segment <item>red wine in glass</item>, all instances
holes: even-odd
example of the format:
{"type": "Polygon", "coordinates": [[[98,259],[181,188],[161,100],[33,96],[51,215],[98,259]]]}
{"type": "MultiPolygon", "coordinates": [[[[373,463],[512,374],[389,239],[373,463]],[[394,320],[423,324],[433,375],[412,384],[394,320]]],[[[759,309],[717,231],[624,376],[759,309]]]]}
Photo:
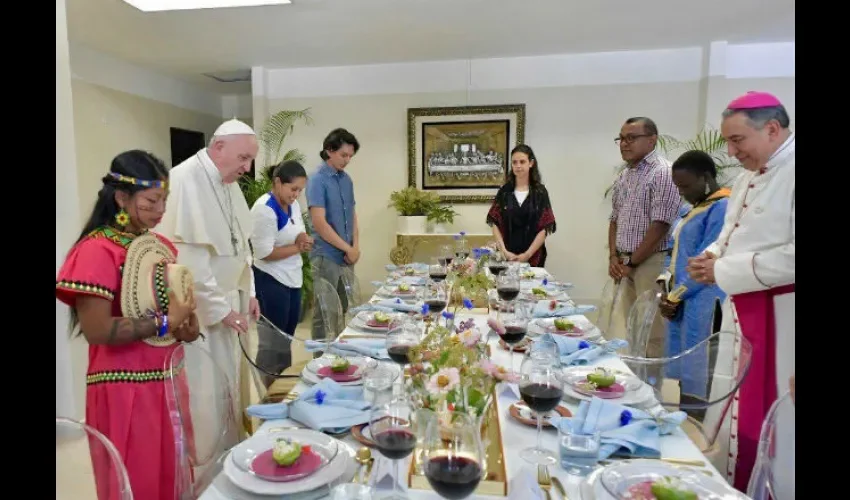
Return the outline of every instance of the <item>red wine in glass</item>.
{"type": "Polygon", "coordinates": [[[488,267],[492,275],[497,276],[503,273],[507,269],[507,265],[503,263],[497,262],[489,262],[488,267]]]}
{"type": "Polygon", "coordinates": [[[414,433],[407,429],[390,429],[379,432],[371,437],[382,455],[392,460],[397,460],[405,458],[412,453],[416,446],[417,439],[414,433]]]}
{"type": "Polygon", "coordinates": [[[433,314],[438,314],[444,310],[447,305],[447,301],[442,299],[428,299],[423,302],[429,306],[429,311],[433,314]]]}
{"type": "Polygon", "coordinates": [[[467,251],[458,251],[455,253],[455,257],[459,260],[464,260],[469,256],[469,252],[467,251]]]}
{"type": "Polygon", "coordinates": [[[557,407],[563,395],[563,391],[560,387],[539,383],[532,383],[520,387],[520,392],[522,399],[531,409],[540,414],[550,411],[557,407]]]}
{"type": "Polygon", "coordinates": [[[498,287],[497,292],[500,299],[504,301],[511,301],[515,300],[518,296],[520,291],[518,287],[509,287],[498,287]]]}
{"type": "Polygon", "coordinates": [[[499,334],[500,337],[506,344],[513,345],[521,341],[525,337],[527,332],[527,328],[522,326],[516,325],[508,325],[504,327],[504,332],[499,334]]]}
{"type": "Polygon", "coordinates": [[[402,345],[394,345],[387,348],[388,354],[391,360],[399,364],[404,365],[409,363],[409,352],[413,346],[401,344],[402,345]]]}
{"type": "Polygon", "coordinates": [[[445,257],[441,257],[437,259],[439,264],[443,267],[446,267],[450,265],[453,260],[453,257],[449,256],[445,257]]]}
{"type": "Polygon", "coordinates": [[[429,273],[429,277],[435,282],[441,282],[445,280],[447,276],[447,272],[443,271],[432,271],[429,273]]]}
{"type": "Polygon", "coordinates": [[[433,490],[445,499],[458,500],[468,497],[476,488],[482,478],[482,468],[476,460],[462,456],[438,456],[430,459],[424,467],[425,475],[433,490]]]}

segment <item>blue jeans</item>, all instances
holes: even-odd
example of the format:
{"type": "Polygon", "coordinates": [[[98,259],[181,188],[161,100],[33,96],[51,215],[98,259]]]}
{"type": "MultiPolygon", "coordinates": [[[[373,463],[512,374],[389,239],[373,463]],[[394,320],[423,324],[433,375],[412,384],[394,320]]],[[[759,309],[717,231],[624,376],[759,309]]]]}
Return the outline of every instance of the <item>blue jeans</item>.
{"type": "MultiPolygon", "coordinates": [[[[281,283],[274,277],[253,266],[256,293],[261,312],[268,319],[277,327],[284,332],[294,335],[300,317],[301,301],[301,288],[291,288],[281,283]]],[[[263,374],[267,387],[275,378],[269,374],[280,374],[283,370],[291,365],[291,341],[274,332],[262,328],[258,329],[259,341],[256,363],[261,369],[268,373],[263,374]]]]}

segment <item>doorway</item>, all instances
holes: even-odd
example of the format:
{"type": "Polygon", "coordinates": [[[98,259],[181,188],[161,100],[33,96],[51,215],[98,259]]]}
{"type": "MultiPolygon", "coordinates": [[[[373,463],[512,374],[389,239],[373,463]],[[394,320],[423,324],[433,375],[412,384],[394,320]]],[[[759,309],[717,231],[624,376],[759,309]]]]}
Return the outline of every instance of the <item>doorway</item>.
{"type": "Polygon", "coordinates": [[[187,159],[193,156],[200,150],[205,147],[205,137],[202,132],[189,130],[174,127],[170,127],[170,133],[171,155],[172,167],[178,165],[187,159]]]}

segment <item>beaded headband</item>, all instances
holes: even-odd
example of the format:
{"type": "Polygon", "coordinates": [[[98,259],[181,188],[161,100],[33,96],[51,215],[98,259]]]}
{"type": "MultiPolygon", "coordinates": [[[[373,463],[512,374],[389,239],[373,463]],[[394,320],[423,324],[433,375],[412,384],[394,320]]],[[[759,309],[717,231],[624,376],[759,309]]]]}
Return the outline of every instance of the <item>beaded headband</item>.
{"type": "Polygon", "coordinates": [[[110,172],[106,175],[120,182],[150,188],[167,188],[168,182],[160,180],[147,180],[139,179],[112,172],[110,172]]]}

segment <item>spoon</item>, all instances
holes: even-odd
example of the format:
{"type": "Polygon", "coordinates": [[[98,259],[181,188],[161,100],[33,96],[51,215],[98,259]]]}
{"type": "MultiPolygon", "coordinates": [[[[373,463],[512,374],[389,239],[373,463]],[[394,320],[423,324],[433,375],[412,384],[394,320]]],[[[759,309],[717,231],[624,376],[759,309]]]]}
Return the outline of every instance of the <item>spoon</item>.
{"type": "MultiPolygon", "coordinates": [[[[373,460],[371,456],[371,450],[367,447],[363,447],[359,448],[356,454],[355,459],[361,466],[366,466],[366,470],[362,477],[361,483],[365,485],[367,482],[370,473],[373,460]]],[[[357,482],[359,476],[355,475],[353,482],[357,482]]]]}

